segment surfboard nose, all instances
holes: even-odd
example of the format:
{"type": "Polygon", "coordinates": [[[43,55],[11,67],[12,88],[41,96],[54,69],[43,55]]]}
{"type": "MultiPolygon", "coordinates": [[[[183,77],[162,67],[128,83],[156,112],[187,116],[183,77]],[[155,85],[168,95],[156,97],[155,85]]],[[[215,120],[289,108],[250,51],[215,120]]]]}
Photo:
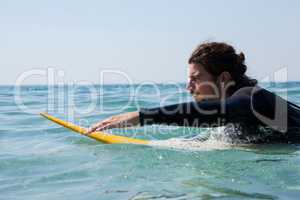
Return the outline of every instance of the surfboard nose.
{"type": "Polygon", "coordinates": [[[83,127],[74,124],[70,122],[65,121],[55,117],[45,112],[41,112],[40,115],[51,121],[75,132],[80,134],[94,139],[103,143],[112,144],[133,144],[146,145],[150,144],[150,141],[122,136],[109,134],[102,132],[98,132],[98,131],[87,134],[87,129],[83,127]]]}

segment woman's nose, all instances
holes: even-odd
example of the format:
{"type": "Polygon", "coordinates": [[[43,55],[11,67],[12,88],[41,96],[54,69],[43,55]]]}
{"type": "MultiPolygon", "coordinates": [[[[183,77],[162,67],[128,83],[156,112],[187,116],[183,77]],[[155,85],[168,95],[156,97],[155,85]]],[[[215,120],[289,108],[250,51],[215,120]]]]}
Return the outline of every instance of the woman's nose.
{"type": "Polygon", "coordinates": [[[191,88],[189,82],[186,86],[186,90],[188,90],[189,92],[190,88],[191,88]]]}
{"type": "Polygon", "coordinates": [[[188,81],[186,88],[187,90],[191,92],[192,90],[192,86],[191,81],[188,81]]]}

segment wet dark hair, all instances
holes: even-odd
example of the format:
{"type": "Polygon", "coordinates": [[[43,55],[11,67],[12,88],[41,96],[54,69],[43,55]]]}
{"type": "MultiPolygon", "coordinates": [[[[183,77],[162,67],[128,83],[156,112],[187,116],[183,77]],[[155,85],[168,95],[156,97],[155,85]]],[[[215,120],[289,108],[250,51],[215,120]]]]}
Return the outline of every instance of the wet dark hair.
{"type": "Polygon", "coordinates": [[[245,64],[245,57],[243,53],[237,54],[234,48],[230,45],[225,43],[217,42],[208,42],[200,45],[196,48],[188,60],[189,64],[201,64],[205,69],[207,71],[214,76],[219,76],[223,72],[227,71],[231,76],[236,85],[231,88],[233,92],[243,87],[254,86],[257,84],[257,80],[249,77],[244,73],[247,71],[247,67],[245,64]]]}

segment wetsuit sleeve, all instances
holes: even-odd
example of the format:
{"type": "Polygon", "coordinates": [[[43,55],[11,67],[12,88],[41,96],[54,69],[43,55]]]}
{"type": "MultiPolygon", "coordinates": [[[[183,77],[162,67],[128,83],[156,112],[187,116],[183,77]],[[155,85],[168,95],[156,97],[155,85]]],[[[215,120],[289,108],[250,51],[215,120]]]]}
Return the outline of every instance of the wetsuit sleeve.
{"type": "Polygon", "coordinates": [[[245,121],[254,122],[256,119],[251,111],[251,106],[250,97],[243,95],[241,96],[236,96],[227,98],[226,101],[214,100],[209,100],[198,102],[190,102],[178,104],[170,105],[162,107],[147,109],[142,109],[139,111],[140,117],[140,125],[155,124],[161,124],[183,126],[203,127],[206,126],[217,126],[224,125],[229,122],[237,122],[242,120],[245,121]]]}

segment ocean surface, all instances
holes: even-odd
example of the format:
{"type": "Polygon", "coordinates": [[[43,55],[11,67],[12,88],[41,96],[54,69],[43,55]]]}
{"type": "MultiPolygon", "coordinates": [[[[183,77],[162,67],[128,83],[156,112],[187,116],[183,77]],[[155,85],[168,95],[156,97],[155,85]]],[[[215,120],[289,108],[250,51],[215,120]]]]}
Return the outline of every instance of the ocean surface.
{"type": "MultiPolygon", "coordinates": [[[[74,133],[51,122],[41,117],[38,113],[46,111],[55,116],[87,127],[94,123],[116,114],[136,110],[142,107],[153,107],[192,100],[190,96],[184,89],[184,85],[162,84],[156,86],[144,84],[131,86],[127,85],[119,85],[91,86],[85,85],[45,86],[0,86],[0,200],[48,200],[64,199],[81,200],[105,199],[109,200],[120,199],[175,199],[179,200],[188,199],[300,199],[300,145],[282,144],[259,145],[248,147],[240,147],[230,146],[221,141],[211,139],[205,142],[196,142],[192,139],[211,132],[223,131],[219,129],[208,129],[186,128],[171,126],[151,126],[122,129],[115,129],[107,131],[117,134],[152,140],[153,146],[125,145],[111,145],[103,144],[74,133]]],[[[261,85],[299,105],[300,101],[300,82],[290,82],[288,83],[265,83],[261,85]]]]}

